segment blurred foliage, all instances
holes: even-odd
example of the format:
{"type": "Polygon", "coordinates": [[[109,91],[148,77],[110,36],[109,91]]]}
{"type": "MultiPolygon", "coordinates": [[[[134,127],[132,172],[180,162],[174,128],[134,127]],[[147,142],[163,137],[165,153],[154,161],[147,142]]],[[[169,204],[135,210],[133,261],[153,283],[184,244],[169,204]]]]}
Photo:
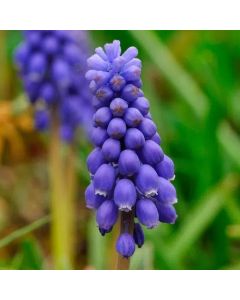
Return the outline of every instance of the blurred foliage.
{"type": "MultiPolygon", "coordinates": [[[[133,45],[139,48],[139,57],[143,63],[143,89],[151,104],[151,111],[162,138],[165,152],[173,158],[176,166],[176,184],[179,202],[177,208],[179,217],[175,225],[162,224],[159,228],[146,231],[146,243],[142,249],[137,250],[131,262],[131,269],[240,269],[240,263],[240,138],[240,31],[91,31],[90,35],[93,48],[115,39],[121,40],[123,50],[133,45]]],[[[30,110],[17,77],[12,60],[14,49],[21,40],[21,34],[16,31],[0,32],[0,79],[0,156],[1,160],[0,173],[0,245],[2,240],[13,236],[11,242],[0,248],[0,269],[34,269],[51,268],[52,259],[50,254],[49,235],[49,225],[31,228],[31,224],[47,215],[49,210],[48,197],[47,163],[46,159],[48,136],[42,136],[33,130],[30,110]]],[[[78,173],[78,230],[76,240],[77,256],[74,268],[107,269],[114,268],[115,258],[114,244],[115,232],[103,238],[99,235],[92,213],[84,209],[84,189],[89,181],[85,161],[91,147],[80,131],[79,136],[76,168],[78,173]]]]}

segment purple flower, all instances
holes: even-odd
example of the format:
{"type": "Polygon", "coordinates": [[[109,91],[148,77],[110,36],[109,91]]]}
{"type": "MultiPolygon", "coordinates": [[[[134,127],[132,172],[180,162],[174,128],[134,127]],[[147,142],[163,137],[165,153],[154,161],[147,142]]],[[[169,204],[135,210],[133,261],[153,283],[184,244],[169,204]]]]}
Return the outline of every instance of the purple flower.
{"type": "Polygon", "coordinates": [[[50,120],[49,113],[47,110],[42,109],[35,111],[35,127],[39,130],[43,131],[48,129],[50,124],[50,120]]]}
{"type": "Polygon", "coordinates": [[[53,107],[56,110],[60,125],[60,137],[66,142],[70,142],[74,139],[76,130],[81,125],[88,134],[91,119],[93,113],[92,109],[90,92],[87,86],[87,81],[84,76],[87,68],[86,60],[88,53],[87,38],[81,38],[79,43],[79,36],[87,36],[86,32],[80,31],[76,31],[74,35],[72,31],[57,31],[32,30],[24,32],[24,41],[15,52],[15,61],[22,79],[24,88],[31,102],[36,110],[35,119],[36,128],[41,131],[48,129],[49,126],[45,126],[43,112],[39,113],[38,103],[44,104],[45,116],[48,115],[49,123],[51,123],[53,107]],[[70,98],[74,98],[74,101],[70,101],[70,98]]]}
{"type": "Polygon", "coordinates": [[[154,166],[162,161],[164,157],[164,154],[162,149],[158,144],[151,140],[147,140],[144,145],[141,151],[142,158],[144,162],[153,166],[154,166]]]}
{"type": "Polygon", "coordinates": [[[146,139],[150,139],[151,138],[156,134],[156,130],[157,130],[156,126],[153,121],[147,118],[144,118],[141,123],[139,127],[139,128],[145,137],[146,139]]]}
{"type": "Polygon", "coordinates": [[[124,116],[124,120],[129,127],[135,127],[139,126],[143,119],[143,117],[139,110],[133,107],[129,107],[131,108],[128,108],[124,116]]]}
{"type": "Polygon", "coordinates": [[[95,148],[89,155],[87,159],[87,164],[88,170],[90,173],[90,174],[94,175],[100,166],[105,163],[105,160],[102,152],[100,148],[95,148]]]}
{"type": "Polygon", "coordinates": [[[149,101],[144,97],[140,97],[138,98],[132,103],[132,107],[134,107],[138,109],[142,114],[144,116],[148,114],[150,105],[149,106],[149,101]]]}
{"type": "Polygon", "coordinates": [[[127,129],[126,124],[121,118],[115,118],[111,120],[108,126],[107,131],[108,135],[113,138],[117,139],[121,139],[125,134],[127,129]]]}
{"type": "Polygon", "coordinates": [[[165,204],[173,204],[177,203],[177,199],[175,187],[167,180],[165,178],[159,177],[159,187],[158,189],[156,198],[160,203],[165,204]]]}
{"type": "Polygon", "coordinates": [[[136,214],[139,221],[148,228],[153,228],[157,226],[159,222],[159,216],[157,208],[153,201],[146,198],[145,198],[137,201],[136,206],[136,214]]]}
{"type": "Polygon", "coordinates": [[[104,129],[100,127],[93,127],[91,132],[91,136],[90,138],[93,144],[98,147],[102,146],[105,141],[108,137],[108,135],[106,129],[104,129]]]}
{"type": "Polygon", "coordinates": [[[132,181],[128,179],[120,179],[116,185],[114,192],[114,200],[116,205],[118,206],[119,210],[126,211],[126,212],[130,211],[135,204],[137,196],[136,189],[132,181]]]}
{"type": "Polygon", "coordinates": [[[135,182],[138,189],[144,196],[148,197],[152,197],[156,195],[159,185],[159,180],[158,176],[156,172],[151,166],[147,164],[143,164],[140,168],[140,169],[136,177],[136,178],[135,182]]]}
{"type": "Polygon", "coordinates": [[[105,44],[104,49],[99,46],[88,60],[89,69],[85,76],[89,81],[89,87],[93,95],[93,103],[96,111],[93,120],[93,125],[91,137],[97,152],[91,152],[87,163],[93,182],[90,192],[86,193],[86,201],[88,206],[97,207],[94,195],[106,199],[99,207],[97,211],[97,221],[100,233],[104,235],[112,230],[117,218],[117,211],[121,211],[121,233],[117,241],[116,246],[118,253],[125,257],[130,257],[135,252],[135,244],[140,248],[144,243],[144,234],[140,224],[133,221],[135,217],[143,225],[150,229],[156,226],[161,222],[172,223],[176,220],[176,212],[173,205],[176,201],[176,190],[169,181],[174,173],[173,163],[164,153],[160,146],[161,140],[154,122],[149,111],[150,106],[141,89],[142,85],[141,76],[141,61],[136,57],[138,52],[135,47],[130,47],[122,55],[119,40],[109,44],[105,44]],[[131,227],[134,222],[134,228],[131,227]]]}
{"type": "Polygon", "coordinates": [[[137,155],[134,151],[130,150],[125,150],[121,152],[118,163],[119,163],[118,168],[119,166],[119,172],[121,175],[129,177],[134,175],[139,172],[139,171],[141,164],[141,163],[137,155]]]}
{"type": "Polygon", "coordinates": [[[118,217],[118,211],[117,207],[112,200],[105,200],[100,206],[97,210],[96,218],[99,228],[106,230],[110,230],[116,222],[118,217]]]}
{"type": "Polygon", "coordinates": [[[140,249],[144,243],[145,237],[144,238],[144,233],[140,224],[138,223],[134,223],[134,228],[133,235],[135,243],[140,249]]]}
{"type": "Polygon", "coordinates": [[[114,187],[116,178],[114,168],[110,165],[106,164],[102,164],[95,173],[93,181],[96,195],[101,195],[105,197],[108,195],[110,195],[114,187]]]}
{"type": "Polygon", "coordinates": [[[85,192],[86,206],[91,209],[96,209],[106,200],[103,196],[97,195],[95,195],[95,192],[93,183],[90,183],[88,187],[87,187],[85,192]]]}
{"type": "Polygon", "coordinates": [[[135,243],[132,235],[128,233],[122,233],[118,238],[116,245],[116,249],[118,253],[122,255],[123,257],[127,258],[131,256],[132,256],[135,251],[135,243]]]}
{"type": "Polygon", "coordinates": [[[165,223],[174,224],[177,218],[176,210],[175,209],[173,205],[167,204],[161,204],[160,202],[156,202],[156,206],[158,211],[159,217],[159,221],[165,223]]]}
{"type": "Polygon", "coordinates": [[[110,138],[106,140],[102,146],[102,152],[105,159],[109,162],[117,162],[120,154],[121,152],[121,146],[119,141],[111,138],[110,138]]]}
{"type": "Polygon", "coordinates": [[[110,104],[110,108],[112,112],[113,115],[117,117],[122,117],[125,113],[128,107],[128,105],[126,101],[120,98],[115,98],[115,100],[114,98],[110,104]]]}
{"type": "Polygon", "coordinates": [[[124,141],[125,145],[125,147],[134,150],[139,149],[144,146],[145,142],[145,140],[144,136],[141,131],[136,128],[129,128],[126,133],[124,141]]]}
{"type": "Polygon", "coordinates": [[[103,128],[106,128],[112,117],[111,110],[107,107],[101,107],[103,108],[99,108],[94,115],[94,117],[93,118],[96,125],[97,126],[99,126],[103,128]]]}
{"type": "Polygon", "coordinates": [[[159,176],[164,178],[168,180],[173,180],[175,176],[175,172],[174,165],[173,161],[166,155],[164,155],[164,157],[162,161],[155,166],[155,168],[159,176]]]}

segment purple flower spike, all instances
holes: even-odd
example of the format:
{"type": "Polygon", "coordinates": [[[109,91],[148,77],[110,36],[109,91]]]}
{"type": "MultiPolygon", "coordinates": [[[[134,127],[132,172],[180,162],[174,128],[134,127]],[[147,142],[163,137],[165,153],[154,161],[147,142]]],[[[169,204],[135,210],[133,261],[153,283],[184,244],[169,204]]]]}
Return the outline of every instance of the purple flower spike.
{"type": "Polygon", "coordinates": [[[133,237],[128,233],[122,233],[119,237],[116,244],[116,249],[119,254],[126,258],[130,257],[134,254],[135,250],[135,243],[133,237]]]}
{"type": "Polygon", "coordinates": [[[59,135],[64,142],[71,143],[75,137],[76,129],[81,125],[87,134],[89,134],[90,123],[92,118],[93,110],[91,97],[85,77],[87,66],[86,60],[88,55],[87,32],[81,31],[74,31],[36,30],[24,31],[24,42],[16,49],[15,59],[19,73],[22,79],[24,88],[31,103],[34,107],[35,113],[35,125],[38,130],[49,129],[49,126],[43,126],[43,114],[40,118],[39,110],[44,110],[51,123],[53,116],[53,111],[55,111],[54,118],[58,116],[59,128],[59,135]],[[70,100],[74,98],[74,101],[70,100]]]}
{"type": "Polygon", "coordinates": [[[158,164],[157,164],[155,168],[159,176],[164,178],[168,180],[173,180],[175,176],[175,172],[174,165],[173,161],[166,155],[164,155],[164,157],[162,161],[158,164]]]}
{"type": "Polygon", "coordinates": [[[140,97],[138,98],[132,103],[132,107],[134,107],[138,109],[142,114],[144,117],[147,113],[148,115],[149,109],[149,101],[144,97],[140,97]]]}
{"type": "Polygon", "coordinates": [[[87,164],[88,170],[90,173],[90,174],[94,175],[100,166],[105,163],[105,160],[102,152],[100,148],[95,148],[89,155],[87,159],[87,164]]]}
{"type": "Polygon", "coordinates": [[[137,155],[134,151],[130,150],[125,150],[121,152],[119,159],[119,166],[118,164],[120,174],[128,177],[132,176],[138,172],[141,164],[139,159],[137,155]]]}
{"type": "Polygon", "coordinates": [[[125,134],[127,129],[126,124],[121,118],[115,118],[110,121],[110,122],[107,129],[107,132],[109,136],[115,139],[121,139],[125,134]]]}
{"type": "Polygon", "coordinates": [[[133,235],[135,242],[135,243],[140,249],[143,246],[145,238],[144,235],[144,233],[140,224],[138,223],[134,223],[134,230],[133,235]]]}
{"type": "Polygon", "coordinates": [[[141,74],[142,63],[136,56],[138,50],[134,47],[129,48],[122,55],[119,41],[115,41],[111,44],[106,44],[104,49],[100,47],[95,50],[95,54],[88,60],[89,70],[86,77],[90,80],[89,86],[93,94],[94,107],[97,111],[94,117],[93,139],[96,146],[100,147],[104,160],[108,162],[101,165],[97,170],[95,175],[91,175],[96,194],[111,200],[107,200],[98,208],[97,219],[100,233],[104,235],[112,230],[113,222],[109,222],[109,217],[106,217],[107,226],[103,221],[104,215],[101,211],[105,203],[114,204],[121,213],[121,233],[117,241],[116,248],[119,254],[125,257],[130,257],[135,252],[135,244],[140,248],[144,243],[144,234],[140,222],[148,228],[153,228],[161,222],[173,223],[176,218],[176,213],[172,205],[176,202],[176,190],[168,180],[174,172],[173,162],[164,153],[160,146],[161,140],[154,122],[149,111],[150,105],[141,89],[142,85],[141,74]],[[133,235],[129,230],[136,217],[140,223],[134,222],[133,235]],[[99,210],[101,218],[102,222],[99,221],[99,210]]]}
{"type": "Polygon", "coordinates": [[[94,187],[93,183],[89,183],[91,184],[86,188],[85,194],[86,206],[91,209],[96,209],[106,200],[103,196],[97,195],[95,195],[94,187]]]}
{"type": "Polygon", "coordinates": [[[120,179],[116,185],[114,192],[114,201],[117,206],[118,206],[119,210],[125,211],[127,212],[131,210],[135,203],[137,198],[136,189],[132,181],[128,179],[120,179]]]}
{"type": "Polygon", "coordinates": [[[101,195],[105,197],[111,193],[114,187],[115,183],[115,170],[112,166],[107,164],[104,164],[100,166],[94,176],[93,182],[94,184],[95,191],[95,195],[101,195]]]}
{"type": "Polygon", "coordinates": [[[139,149],[144,145],[145,141],[144,135],[143,135],[141,131],[135,128],[129,128],[126,133],[124,141],[125,143],[125,147],[129,149],[135,150],[139,149]]]}
{"type": "Polygon", "coordinates": [[[108,135],[106,129],[104,129],[100,127],[93,127],[92,129],[91,136],[91,140],[94,145],[98,147],[101,147],[108,137],[108,135]]]}
{"type": "Polygon", "coordinates": [[[153,166],[159,163],[163,160],[164,156],[163,150],[162,149],[158,144],[151,140],[147,140],[144,145],[141,151],[142,159],[143,157],[144,162],[153,166]]]}
{"type": "Polygon", "coordinates": [[[175,187],[167,180],[165,178],[159,177],[159,187],[156,198],[160,203],[165,204],[173,204],[177,203],[177,199],[175,187]]]}
{"type": "Polygon", "coordinates": [[[156,204],[159,216],[159,221],[164,223],[173,224],[176,222],[177,216],[176,211],[173,205],[163,204],[156,202],[156,204]]]}
{"type": "Polygon", "coordinates": [[[124,100],[120,98],[116,98],[111,102],[110,107],[110,108],[112,112],[113,116],[120,117],[122,117],[125,113],[126,109],[127,111],[128,106],[127,102],[124,100]]]}
{"type": "Polygon", "coordinates": [[[109,138],[104,143],[102,147],[102,152],[105,159],[110,162],[114,162],[118,161],[119,156],[121,151],[121,146],[119,141],[115,139],[109,138]]]}
{"type": "Polygon", "coordinates": [[[159,222],[159,216],[158,211],[156,206],[151,200],[147,199],[141,199],[137,201],[136,208],[136,215],[140,222],[148,228],[153,228],[157,226],[159,222]]]}
{"type": "Polygon", "coordinates": [[[142,132],[146,139],[150,139],[151,138],[156,134],[156,130],[157,130],[156,126],[153,121],[147,118],[144,118],[141,123],[139,127],[139,128],[142,132]]]}
{"type": "Polygon", "coordinates": [[[156,196],[159,185],[159,178],[155,170],[149,165],[146,164],[141,166],[139,172],[136,177],[136,185],[139,191],[147,197],[151,197],[156,196]]]}
{"type": "Polygon", "coordinates": [[[143,119],[143,117],[139,110],[135,108],[128,108],[125,114],[124,119],[124,120],[129,127],[136,127],[140,125],[143,119]]]}
{"type": "Polygon", "coordinates": [[[94,115],[94,121],[96,125],[101,127],[103,128],[107,127],[107,126],[110,121],[112,117],[112,115],[110,109],[106,107],[101,107],[103,108],[99,108],[94,115]]]}
{"type": "Polygon", "coordinates": [[[117,207],[112,200],[105,200],[100,206],[97,210],[96,219],[97,223],[99,227],[100,228],[107,231],[111,229],[116,222],[118,217],[118,211],[117,207]]]}

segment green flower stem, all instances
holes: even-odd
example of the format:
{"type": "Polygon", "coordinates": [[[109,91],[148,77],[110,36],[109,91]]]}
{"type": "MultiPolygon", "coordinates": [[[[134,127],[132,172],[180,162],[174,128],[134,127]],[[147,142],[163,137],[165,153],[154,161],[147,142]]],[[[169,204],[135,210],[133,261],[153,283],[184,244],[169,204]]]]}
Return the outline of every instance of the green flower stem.
{"type": "MultiPolygon", "coordinates": [[[[134,222],[134,216],[133,212],[131,213],[121,212],[120,217],[120,233],[122,233],[126,232],[126,228],[128,228],[128,232],[131,234],[133,234],[134,222]]],[[[119,254],[118,253],[117,260],[117,264],[116,269],[119,270],[128,270],[130,265],[130,258],[125,258],[119,254]]]]}
{"type": "Polygon", "coordinates": [[[67,194],[67,178],[64,177],[64,167],[63,160],[61,154],[61,142],[59,136],[59,122],[58,117],[56,111],[53,111],[52,116],[52,121],[50,141],[49,166],[50,183],[51,203],[52,225],[52,246],[54,265],[55,269],[72,269],[73,260],[72,255],[72,242],[71,231],[72,233],[71,224],[72,220],[71,211],[72,211],[67,194]]]}
{"type": "Polygon", "coordinates": [[[74,252],[76,240],[75,241],[76,233],[76,216],[75,212],[76,212],[75,202],[76,196],[77,180],[75,168],[76,164],[76,160],[74,142],[73,143],[69,145],[67,150],[66,165],[66,169],[65,167],[66,173],[67,185],[68,209],[68,213],[70,221],[69,224],[69,232],[71,241],[70,242],[70,248],[71,256],[74,261],[75,257],[75,253],[74,252]]]}

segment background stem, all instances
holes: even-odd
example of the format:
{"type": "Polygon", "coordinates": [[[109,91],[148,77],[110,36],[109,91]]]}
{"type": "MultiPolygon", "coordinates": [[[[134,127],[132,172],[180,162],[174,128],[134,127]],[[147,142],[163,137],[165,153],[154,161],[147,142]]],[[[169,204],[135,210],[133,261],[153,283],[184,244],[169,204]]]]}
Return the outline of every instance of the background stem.
{"type": "MultiPolygon", "coordinates": [[[[126,232],[133,234],[134,222],[134,213],[132,212],[121,212],[120,219],[120,234],[126,232]]],[[[130,265],[130,258],[125,258],[119,254],[118,255],[117,260],[117,264],[116,269],[119,270],[128,270],[130,265]]]]}
{"type": "Polygon", "coordinates": [[[66,191],[66,187],[67,183],[68,183],[64,177],[64,168],[63,161],[61,155],[61,143],[59,135],[59,121],[58,116],[56,111],[54,110],[52,114],[52,118],[51,135],[50,142],[49,165],[51,197],[52,223],[52,244],[54,264],[55,269],[72,269],[72,262],[73,264],[72,254],[71,221],[72,223],[71,214],[71,207],[69,203],[66,191]]]}

